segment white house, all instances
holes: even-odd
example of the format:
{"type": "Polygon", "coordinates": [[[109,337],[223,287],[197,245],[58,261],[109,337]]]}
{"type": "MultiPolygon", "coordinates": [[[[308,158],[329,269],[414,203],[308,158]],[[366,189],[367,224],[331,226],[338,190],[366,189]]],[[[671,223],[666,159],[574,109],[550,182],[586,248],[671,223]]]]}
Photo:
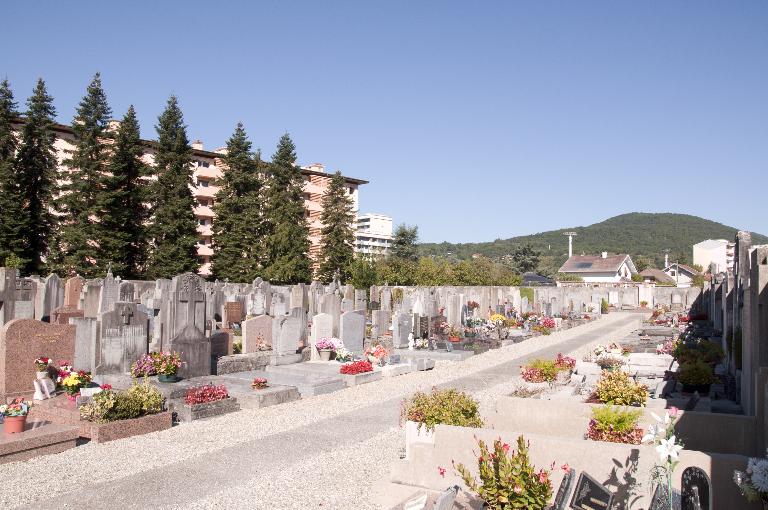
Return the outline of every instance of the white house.
{"type": "Polygon", "coordinates": [[[672,263],[662,271],[674,281],[678,287],[690,287],[695,276],[701,275],[696,269],[684,264],[672,263]]]}
{"type": "Polygon", "coordinates": [[[585,283],[619,283],[623,281],[631,281],[632,275],[637,273],[637,269],[628,254],[609,255],[605,251],[600,255],[572,255],[558,271],[562,273],[581,277],[585,283]]]}
{"type": "Polygon", "coordinates": [[[735,243],[722,239],[709,239],[693,245],[693,263],[701,266],[706,271],[710,268],[710,264],[715,263],[715,273],[721,273],[733,270],[734,260],[735,243]]]}

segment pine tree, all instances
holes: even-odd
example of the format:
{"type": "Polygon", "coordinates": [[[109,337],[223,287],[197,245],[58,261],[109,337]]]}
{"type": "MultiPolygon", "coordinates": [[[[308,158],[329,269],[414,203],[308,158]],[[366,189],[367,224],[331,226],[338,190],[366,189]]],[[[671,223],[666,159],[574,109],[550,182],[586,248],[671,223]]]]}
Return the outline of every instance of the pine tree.
{"type": "Polygon", "coordinates": [[[219,182],[220,188],[216,196],[216,203],[214,207],[215,217],[213,224],[213,246],[214,252],[212,272],[215,277],[240,282],[251,281],[260,275],[260,263],[263,251],[260,245],[262,233],[262,218],[260,194],[262,183],[259,173],[263,169],[259,158],[252,153],[252,147],[241,122],[227,143],[227,154],[223,157],[224,165],[223,175],[219,182]]]}
{"type": "Polygon", "coordinates": [[[309,240],[309,232],[305,217],[302,176],[299,168],[295,165],[296,157],[295,146],[287,133],[281,137],[273,157],[266,189],[265,203],[266,251],[265,274],[273,283],[290,284],[310,281],[312,276],[312,263],[308,255],[310,245],[309,240]]]}
{"type": "Polygon", "coordinates": [[[153,242],[147,273],[150,278],[169,278],[184,272],[195,272],[199,265],[197,257],[197,223],[193,210],[195,203],[191,189],[192,179],[192,152],[187,136],[182,114],[176,96],[170,96],[166,109],[160,116],[156,128],[158,135],[157,151],[155,155],[155,171],[157,178],[153,186],[152,199],[153,208],[150,232],[153,242]]]}
{"type": "Polygon", "coordinates": [[[124,278],[137,279],[142,277],[148,253],[147,220],[148,182],[145,178],[148,174],[149,170],[142,160],[143,150],[140,134],[140,129],[134,108],[130,106],[117,131],[106,173],[102,178],[102,183],[97,205],[100,221],[96,226],[99,249],[99,259],[105,263],[111,263],[113,272],[120,275],[124,278]]]}
{"type": "Polygon", "coordinates": [[[337,171],[332,178],[329,186],[322,200],[323,210],[321,216],[321,222],[323,226],[321,230],[322,242],[318,275],[322,281],[329,282],[333,279],[334,273],[338,270],[342,279],[347,281],[354,258],[354,246],[355,236],[353,226],[355,219],[352,198],[346,193],[345,180],[341,173],[337,171]]]}
{"type": "Polygon", "coordinates": [[[95,241],[98,235],[98,214],[97,205],[109,157],[109,150],[104,141],[109,137],[108,124],[112,113],[102,86],[100,74],[96,73],[78,107],[72,126],[74,134],[74,148],[63,162],[68,168],[68,175],[61,187],[61,196],[55,201],[60,222],[55,259],[55,263],[63,274],[79,274],[86,277],[93,277],[107,261],[98,261],[95,241]]]}
{"type": "Polygon", "coordinates": [[[0,85],[0,267],[8,262],[11,255],[18,257],[23,255],[23,231],[24,225],[19,185],[15,169],[14,160],[18,146],[17,139],[13,130],[13,122],[19,119],[15,101],[8,81],[4,80],[0,85]]]}
{"type": "Polygon", "coordinates": [[[57,160],[54,146],[55,136],[52,128],[55,116],[52,97],[48,94],[44,81],[39,79],[32,95],[27,102],[26,120],[22,130],[21,139],[15,162],[18,185],[18,196],[22,203],[21,221],[23,222],[23,251],[20,257],[23,262],[21,269],[26,273],[43,273],[43,259],[47,254],[54,227],[54,217],[51,211],[51,202],[56,190],[57,160]]]}
{"type": "Polygon", "coordinates": [[[418,241],[418,226],[414,226],[410,227],[404,224],[401,224],[396,227],[393,238],[391,254],[394,258],[411,261],[418,261],[418,248],[416,244],[418,241]]]}

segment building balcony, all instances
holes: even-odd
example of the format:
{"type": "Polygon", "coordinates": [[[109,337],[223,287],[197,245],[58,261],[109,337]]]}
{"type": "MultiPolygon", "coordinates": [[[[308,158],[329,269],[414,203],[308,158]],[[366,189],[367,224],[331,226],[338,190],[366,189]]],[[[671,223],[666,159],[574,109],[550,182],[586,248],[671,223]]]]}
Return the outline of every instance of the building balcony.
{"type": "Polygon", "coordinates": [[[205,187],[201,186],[197,186],[193,188],[193,193],[196,198],[208,198],[213,199],[218,191],[220,189],[216,186],[209,186],[205,187]]]}
{"type": "Polygon", "coordinates": [[[194,213],[196,217],[201,218],[213,218],[215,215],[211,207],[205,206],[199,206],[199,205],[194,208],[194,213]]]}
{"type": "Polygon", "coordinates": [[[212,232],[212,226],[210,225],[199,225],[198,224],[197,229],[198,234],[202,236],[209,237],[213,235],[212,232]]]}
{"type": "Polygon", "coordinates": [[[197,252],[198,256],[212,256],[213,254],[213,250],[211,246],[209,245],[202,245],[198,244],[197,247],[197,252]]]}
{"type": "Polygon", "coordinates": [[[194,170],[194,174],[195,178],[200,178],[208,180],[213,179],[219,179],[222,175],[222,170],[215,166],[210,166],[208,167],[196,167],[194,170]]]}

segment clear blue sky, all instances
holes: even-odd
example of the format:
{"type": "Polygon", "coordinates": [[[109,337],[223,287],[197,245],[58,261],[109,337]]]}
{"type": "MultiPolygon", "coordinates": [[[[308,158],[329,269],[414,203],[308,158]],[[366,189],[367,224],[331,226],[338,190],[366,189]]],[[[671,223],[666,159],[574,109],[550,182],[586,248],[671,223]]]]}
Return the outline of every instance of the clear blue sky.
{"type": "Polygon", "coordinates": [[[400,222],[419,225],[422,241],[480,241],[592,223],[629,211],[690,213],[768,235],[768,1],[708,2],[489,1],[207,2],[148,2],[3,2],[0,38],[0,75],[8,76],[18,100],[25,100],[37,77],[46,78],[62,122],[68,122],[93,73],[100,70],[113,111],[121,116],[132,102],[137,108],[145,137],[154,137],[154,125],[169,94],[179,95],[191,139],[201,138],[209,149],[223,145],[238,121],[243,121],[254,144],[270,157],[280,135],[287,130],[296,141],[300,163],[322,162],[328,168],[372,182],[361,189],[361,211],[387,213],[400,222]]]}

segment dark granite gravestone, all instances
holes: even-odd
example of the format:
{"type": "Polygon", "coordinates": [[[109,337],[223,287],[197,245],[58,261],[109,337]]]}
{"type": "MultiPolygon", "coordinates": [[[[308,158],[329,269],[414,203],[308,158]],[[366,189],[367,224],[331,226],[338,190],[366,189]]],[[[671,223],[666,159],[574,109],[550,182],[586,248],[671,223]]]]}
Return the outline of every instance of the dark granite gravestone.
{"type": "Polygon", "coordinates": [[[573,488],[575,473],[575,469],[570,469],[565,473],[557,493],[551,510],[566,510],[568,503],[568,498],[573,488]]]}
{"type": "Polygon", "coordinates": [[[694,393],[687,402],[684,408],[684,411],[693,411],[696,407],[700,399],[700,396],[698,392],[694,392],[694,393]]]}
{"type": "Polygon", "coordinates": [[[611,491],[605,487],[599,482],[583,471],[579,477],[570,505],[572,509],[581,510],[610,510],[613,499],[613,495],[611,491]]]}
{"type": "Polygon", "coordinates": [[[703,470],[694,466],[692,466],[685,469],[682,474],[682,510],[711,510],[711,484],[707,475],[703,470]]]}
{"type": "Polygon", "coordinates": [[[379,310],[380,308],[380,303],[376,301],[371,301],[369,306],[369,310],[373,311],[375,310],[379,310]]]}
{"type": "Polygon", "coordinates": [[[454,485],[455,486],[450,487],[441,493],[434,503],[433,510],[453,510],[455,500],[459,490],[460,490],[458,486],[454,485]]]}
{"type": "Polygon", "coordinates": [[[669,500],[666,488],[659,484],[656,487],[648,510],[669,510],[669,500]]]}

